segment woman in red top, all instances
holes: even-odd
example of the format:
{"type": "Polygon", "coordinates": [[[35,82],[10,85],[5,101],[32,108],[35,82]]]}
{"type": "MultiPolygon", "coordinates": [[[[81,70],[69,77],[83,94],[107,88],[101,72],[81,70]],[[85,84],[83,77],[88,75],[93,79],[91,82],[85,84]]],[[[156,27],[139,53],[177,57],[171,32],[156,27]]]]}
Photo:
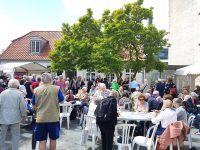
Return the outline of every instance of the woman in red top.
{"type": "Polygon", "coordinates": [[[68,90],[66,96],[66,100],[67,102],[74,101],[74,97],[73,92],[72,90],[68,90]]]}

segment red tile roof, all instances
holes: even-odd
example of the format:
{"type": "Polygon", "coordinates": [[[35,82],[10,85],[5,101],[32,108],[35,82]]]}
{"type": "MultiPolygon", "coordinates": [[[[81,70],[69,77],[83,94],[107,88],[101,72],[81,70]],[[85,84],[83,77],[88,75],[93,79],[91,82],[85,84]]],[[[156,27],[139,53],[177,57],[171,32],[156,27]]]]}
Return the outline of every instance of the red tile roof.
{"type": "Polygon", "coordinates": [[[0,56],[0,60],[16,60],[29,61],[49,60],[48,57],[48,53],[54,49],[54,42],[62,38],[62,35],[60,31],[33,31],[26,34],[25,35],[14,40],[12,42],[8,47],[0,56]],[[44,48],[41,53],[37,54],[32,54],[30,51],[30,41],[31,37],[39,37],[46,40],[47,42],[44,48]]]}

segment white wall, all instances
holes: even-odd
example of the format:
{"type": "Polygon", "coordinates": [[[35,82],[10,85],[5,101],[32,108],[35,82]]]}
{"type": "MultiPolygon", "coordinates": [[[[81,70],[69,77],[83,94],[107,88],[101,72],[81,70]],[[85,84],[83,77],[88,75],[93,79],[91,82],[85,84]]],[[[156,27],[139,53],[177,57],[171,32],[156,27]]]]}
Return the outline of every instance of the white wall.
{"type": "Polygon", "coordinates": [[[200,45],[199,47],[200,39],[200,14],[199,16],[200,8],[200,0],[169,0],[169,33],[170,31],[169,38],[169,42],[171,43],[171,47],[169,49],[169,65],[188,65],[193,64],[199,61],[200,61],[200,45]]]}

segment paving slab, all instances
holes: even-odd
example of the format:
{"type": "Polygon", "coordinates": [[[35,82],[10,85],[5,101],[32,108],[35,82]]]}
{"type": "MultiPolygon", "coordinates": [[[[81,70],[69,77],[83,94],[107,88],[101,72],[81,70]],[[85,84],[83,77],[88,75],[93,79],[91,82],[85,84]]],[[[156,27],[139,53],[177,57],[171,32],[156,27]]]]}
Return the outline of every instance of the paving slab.
{"type": "MultiPolygon", "coordinates": [[[[70,127],[68,130],[66,127],[66,120],[64,123],[61,130],[61,135],[59,139],[57,141],[57,150],[84,150],[84,146],[80,146],[80,142],[82,129],[81,128],[78,124],[79,124],[79,120],[77,118],[76,120],[72,120],[70,123],[70,127]]],[[[31,141],[32,131],[27,129],[22,128],[21,131],[21,137],[19,150],[31,150],[31,141]]],[[[200,135],[197,135],[193,134],[196,130],[197,129],[193,129],[191,130],[192,136],[193,146],[196,147],[197,150],[200,150],[200,135]]],[[[11,150],[10,133],[8,133],[8,137],[6,142],[7,150],[11,150]]],[[[88,141],[86,150],[92,150],[92,146],[91,137],[88,141]]],[[[186,140],[184,143],[184,146],[180,149],[183,150],[189,150],[188,143],[186,140]]],[[[101,145],[95,145],[95,150],[100,150],[102,149],[101,145]]],[[[117,150],[117,146],[114,146],[113,150],[117,150]]],[[[141,147],[140,150],[146,150],[146,148],[141,147]]],[[[37,145],[37,150],[38,150],[38,143],[37,145]]],[[[136,150],[136,147],[133,149],[136,150]]]]}

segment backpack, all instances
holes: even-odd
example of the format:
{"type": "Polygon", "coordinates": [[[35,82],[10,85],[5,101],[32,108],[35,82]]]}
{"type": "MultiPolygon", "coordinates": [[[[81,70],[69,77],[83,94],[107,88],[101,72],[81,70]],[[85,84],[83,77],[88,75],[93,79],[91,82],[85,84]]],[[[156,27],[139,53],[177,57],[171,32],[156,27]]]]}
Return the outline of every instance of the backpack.
{"type": "Polygon", "coordinates": [[[110,97],[102,99],[98,105],[97,106],[94,113],[95,114],[97,123],[100,122],[106,122],[116,120],[117,116],[117,103],[116,99],[112,97],[110,97]]]}

